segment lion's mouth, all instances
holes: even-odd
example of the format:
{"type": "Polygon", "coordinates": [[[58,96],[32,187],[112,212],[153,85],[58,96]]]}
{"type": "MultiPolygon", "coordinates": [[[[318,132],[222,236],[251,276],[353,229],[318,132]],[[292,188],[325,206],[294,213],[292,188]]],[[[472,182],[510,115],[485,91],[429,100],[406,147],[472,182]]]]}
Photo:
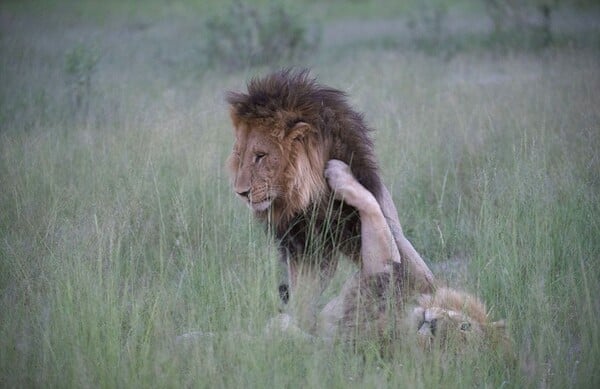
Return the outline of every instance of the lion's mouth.
{"type": "Polygon", "coordinates": [[[248,202],[248,206],[253,210],[257,212],[261,212],[267,210],[270,206],[272,202],[272,200],[268,198],[266,200],[255,202],[249,200],[248,202]]]}

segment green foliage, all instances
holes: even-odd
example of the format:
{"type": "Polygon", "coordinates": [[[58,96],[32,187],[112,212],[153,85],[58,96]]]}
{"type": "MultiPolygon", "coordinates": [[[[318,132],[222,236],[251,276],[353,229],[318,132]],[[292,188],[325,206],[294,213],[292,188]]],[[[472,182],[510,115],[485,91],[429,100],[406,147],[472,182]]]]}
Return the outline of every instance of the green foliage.
{"type": "Polygon", "coordinates": [[[320,33],[317,27],[306,23],[302,17],[291,13],[281,4],[273,3],[264,8],[251,6],[239,0],[233,1],[225,15],[210,18],[206,23],[205,34],[205,43],[203,54],[208,62],[214,66],[223,66],[231,71],[259,65],[272,65],[287,63],[299,59],[315,50],[319,45],[320,33]]]}
{"type": "Polygon", "coordinates": [[[77,110],[87,110],[89,99],[92,89],[92,79],[93,75],[96,71],[98,62],[100,58],[98,51],[83,44],[78,44],[67,52],[65,56],[65,65],[64,69],[67,79],[67,83],[71,93],[74,108],[77,110]]]}
{"type": "MultiPolygon", "coordinates": [[[[407,40],[396,38],[396,45],[449,59],[463,52],[492,52],[505,53],[509,51],[537,51],[567,44],[585,44],[593,46],[598,38],[597,28],[592,28],[584,33],[560,26],[556,22],[574,10],[574,4],[557,0],[532,0],[517,2],[498,0],[472,0],[460,5],[438,0],[426,0],[412,5],[407,12],[406,26],[409,32],[407,40]],[[474,23],[474,28],[465,23],[467,14],[474,23]],[[469,13],[459,13],[460,8],[468,5],[469,13]]],[[[594,8],[584,2],[578,4],[583,7],[594,8]]]]}
{"type": "Polygon", "coordinates": [[[552,15],[560,4],[560,0],[538,0],[522,2],[510,2],[495,0],[484,0],[485,10],[493,23],[494,29],[492,35],[492,42],[503,45],[518,45],[527,48],[541,48],[549,46],[552,42],[553,38],[552,33],[552,15]]]}
{"type": "Polygon", "coordinates": [[[451,42],[448,38],[446,22],[448,10],[447,5],[434,1],[426,1],[409,14],[407,25],[410,32],[411,40],[415,47],[430,54],[436,53],[437,54],[442,53],[448,56],[451,42]]]}

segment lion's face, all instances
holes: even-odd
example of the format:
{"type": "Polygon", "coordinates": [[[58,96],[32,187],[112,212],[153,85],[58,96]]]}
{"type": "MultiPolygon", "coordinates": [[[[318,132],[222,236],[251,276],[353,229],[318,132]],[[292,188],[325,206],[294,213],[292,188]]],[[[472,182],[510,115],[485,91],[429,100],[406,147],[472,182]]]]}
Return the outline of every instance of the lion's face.
{"type": "Polygon", "coordinates": [[[283,151],[275,137],[268,135],[264,129],[259,127],[253,128],[241,124],[236,131],[236,140],[232,154],[229,159],[229,164],[233,181],[233,189],[242,200],[255,212],[263,212],[270,208],[273,202],[282,197],[282,191],[286,186],[282,180],[286,162],[283,156],[283,151]]]}
{"type": "Polygon", "coordinates": [[[307,208],[312,201],[317,201],[322,195],[327,187],[323,174],[324,165],[323,148],[311,135],[312,127],[303,122],[297,123],[291,128],[287,128],[284,124],[271,121],[261,121],[247,122],[234,120],[236,140],[228,164],[232,178],[234,192],[258,215],[264,214],[268,211],[276,221],[281,218],[307,208]]]}
{"type": "Polygon", "coordinates": [[[482,323],[479,323],[462,312],[455,311],[437,307],[423,308],[418,306],[413,313],[415,318],[419,344],[425,348],[436,342],[443,344],[449,341],[455,343],[463,344],[483,339],[484,333],[482,327],[482,323]]]}
{"type": "Polygon", "coordinates": [[[506,337],[504,321],[490,322],[483,303],[475,297],[466,293],[446,288],[441,288],[433,295],[423,295],[419,300],[419,306],[412,311],[411,327],[417,330],[418,342],[421,346],[427,349],[436,344],[443,346],[450,344],[458,346],[472,344],[493,343],[498,339],[506,337]]]}

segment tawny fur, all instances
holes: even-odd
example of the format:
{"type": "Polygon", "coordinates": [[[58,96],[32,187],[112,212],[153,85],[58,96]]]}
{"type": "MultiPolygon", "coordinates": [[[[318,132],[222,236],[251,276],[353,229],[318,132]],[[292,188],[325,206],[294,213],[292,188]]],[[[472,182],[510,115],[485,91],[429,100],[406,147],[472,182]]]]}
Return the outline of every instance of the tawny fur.
{"type": "Polygon", "coordinates": [[[339,324],[342,338],[348,340],[365,339],[370,340],[377,339],[381,341],[392,338],[394,334],[394,320],[403,313],[404,307],[405,291],[403,291],[403,278],[402,269],[395,264],[395,268],[391,273],[361,274],[356,275],[352,286],[346,290],[341,300],[343,304],[343,315],[339,324]]]}
{"type": "Polygon", "coordinates": [[[341,318],[337,322],[338,338],[356,344],[376,344],[384,353],[398,347],[403,347],[415,343],[426,351],[434,347],[459,351],[467,347],[496,349],[508,359],[512,358],[510,342],[503,321],[492,322],[484,304],[474,296],[464,292],[448,288],[440,288],[432,295],[419,295],[414,302],[410,292],[402,288],[402,281],[387,273],[369,275],[368,277],[357,275],[339,300],[343,305],[341,318]]]}
{"type": "Polygon", "coordinates": [[[451,311],[461,312],[468,316],[480,324],[484,325],[488,323],[488,314],[484,303],[474,296],[454,289],[446,288],[438,288],[434,295],[423,295],[419,297],[418,302],[420,306],[426,309],[436,307],[451,311]]]}

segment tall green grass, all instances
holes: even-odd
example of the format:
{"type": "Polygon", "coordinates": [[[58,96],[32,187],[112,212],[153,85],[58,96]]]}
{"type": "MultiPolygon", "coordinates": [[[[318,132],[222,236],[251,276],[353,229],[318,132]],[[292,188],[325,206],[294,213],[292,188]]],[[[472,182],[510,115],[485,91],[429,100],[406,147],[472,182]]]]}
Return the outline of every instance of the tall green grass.
{"type": "MultiPolygon", "coordinates": [[[[185,47],[172,24],[156,24],[149,39],[134,31],[99,34],[97,27],[53,25],[26,26],[17,18],[4,27],[0,42],[0,272],[0,387],[261,387],[265,386],[360,387],[510,386],[595,387],[600,383],[599,299],[600,277],[600,161],[597,154],[600,147],[600,55],[597,51],[566,48],[542,53],[498,56],[463,54],[449,62],[413,53],[362,49],[345,55],[339,64],[324,58],[314,70],[322,82],[347,90],[353,103],[372,125],[385,180],[393,193],[406,233],[430,264],[465,264],[466,274],[452,284],[482,296],[496,318],[507,318],[517,360],[515,367],[493,355],[422,355],[400,350],[392,359],[380,359],[376,353],[354,354],[345,346],[262,336],[264,325],[279,310],[275,246],[232,194],[223,165],[233,140],[222,92],[241,87],[251,73],[228,76],[215,72],[200,77],[166,61],[155,50],[158,41],[174,54],[185,47]],[[81,42],[101,54],[87,94],[87,110],[73,106],[65,64],[66,55],[81,42]],[[190,344],[176,343],[176,336],[191,331],[213,333],[190,344]]],[[[345,264],[325,295],[332,295],[352,266],[345,264]]]]}

